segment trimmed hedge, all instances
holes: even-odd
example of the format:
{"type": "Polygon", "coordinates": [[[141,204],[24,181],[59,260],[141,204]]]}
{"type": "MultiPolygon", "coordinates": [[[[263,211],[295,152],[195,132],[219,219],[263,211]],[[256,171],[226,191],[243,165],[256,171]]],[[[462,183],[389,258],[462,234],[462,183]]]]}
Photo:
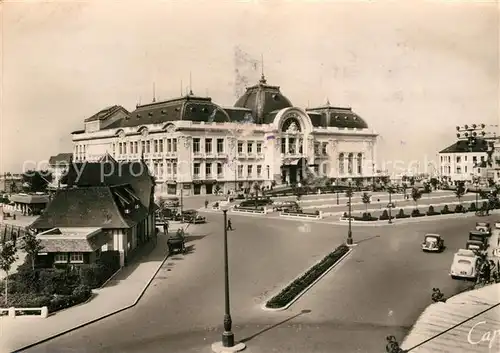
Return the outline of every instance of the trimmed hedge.
{"type": "Polygon", "coordinates": [[[312,267],[304,274],[300,277],[296,279],[279,293],[268,301],[265,306],[268,308],[280,308],[284,307],[297,297],[299,294],[316,280],[325,272],[336,263],[349,251],[349,247],[343,243],[331,253],[326,256],[318,263],[312,267]]]}
{"type": "Polygon", "coordinates": [[[376,217],[374,217],[369,213],[364,212],[361,217],[357,216],[353,217],[355,219],[353,220],[362,221],[376,221],[379,219],[376,217]]]}
{"type": "MultiPolygon", "coordinates": [[[[379,218],[379,220],[389,220],[389,215],[387,210],[384,210],[382,214],[379,218]]],[[[392,214],[391,217],[391,219],[394,219],[395,218],[392,214]]]]}
{"type": "Polygon", "coordinates": [[[430,216],[439,215],[442,213],[435,211],[435,210],[433,206],[431,205],[428,210],[426,214],[428,215],[426,216],[430,216]]]}
{"type": "Polygon", "coordinates": [[[396,216],[397,220],[398,219],[410,218],[411,216],[412,215],[407,215],[405,214],[403,208],[402,210],[401,208],[396,216]]]}
{"type": "Polygon", "coordinates": [[[424,213],[420,213],[420,210],[416,209],[413,209],[411,213],[411,217],[422,217],[426,215],[424,213]]]}
{"type": "Polygon", "coordinates": [[[449,209],[448,205],[445,205],[441,211],[441,214],[445,215],[446,214],[450,214],[454,212],[450,210],[449,209]]]}

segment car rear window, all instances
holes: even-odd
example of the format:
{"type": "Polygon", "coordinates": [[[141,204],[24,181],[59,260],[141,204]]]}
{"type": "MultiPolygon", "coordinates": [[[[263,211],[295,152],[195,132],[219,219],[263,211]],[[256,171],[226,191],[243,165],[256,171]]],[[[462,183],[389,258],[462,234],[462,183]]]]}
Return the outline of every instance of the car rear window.
{"type": "Polygon", "coordinates": [[[467,260],[462,259],[457,262],[460,264],[472,265],[470,264],[472,263],[468,260],[467,260]]]}

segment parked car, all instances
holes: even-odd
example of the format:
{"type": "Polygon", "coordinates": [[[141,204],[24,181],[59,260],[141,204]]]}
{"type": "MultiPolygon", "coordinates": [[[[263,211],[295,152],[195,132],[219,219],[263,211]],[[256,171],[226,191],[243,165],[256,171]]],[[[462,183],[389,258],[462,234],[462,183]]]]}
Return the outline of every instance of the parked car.
{"type": "Polygon", "coordinates": [[[454,256],[450,271],[450,275],[452,279],[468,279],[473,280],[477,278],[478,273],[481,263],[480,257],[475,254],[474,251],[465,249],[459,249],[457,253],[454,256]]]}
{"type": "Polygon", "coordinates": [[[281,202],[277,202],[273,203],[273,208],[277,211],[283,211],[284,209],[291,208],[298,208],[299,206],[297,202],[295,201],[279,201],[281,202]]]}
{"type": "Polygon", "coordinates": [[[486,233],[491,234],[491,230],[490,223],[486,222],[476,222],[476,225],[475,230],[486,233]]]}
{"type": "Polygon", "coordinates": [[[422,250],[425,252],[440,252],[444,250],[444,241],[439,234],[426,234],[424,238],[424,240],[422,244],[422,250]]]}
{"type": "Polygon", "coordinates": [[[500,222],[495,222],[495,227],[496,229],[500,229],[500,222]]]}
{"type": "Polygon", "coordinates": [[[192,209],[191,210],[187,210],[182,212],[180,216],[181,219],[188,223],[196,224],[200,223],[204,223],[206,222],[206,218],[202,216],[200,216],[196,210],[192,209]]]}
{"type": "Polygon", "coordinates": [[[470,231],[469,234],[469,239],[467,240],[475,240],[483,242],[484,244],[488,244],[488,241],[490,234],[484,232],[478,231],[470,231]]]}
{"type": "Polygon", "coordinates": [[[468,240],[466,243],[466,249],[468,250],[479,251],[483,251],[487,250],[488,244],[485,244],[484,242],[477,240],[468,240]]]}

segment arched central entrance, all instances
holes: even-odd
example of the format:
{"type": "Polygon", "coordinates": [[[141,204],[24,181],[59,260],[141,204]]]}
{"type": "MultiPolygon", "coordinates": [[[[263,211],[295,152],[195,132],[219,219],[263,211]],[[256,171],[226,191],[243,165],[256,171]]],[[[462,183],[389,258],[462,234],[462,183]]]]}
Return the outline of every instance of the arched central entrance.
{"type": "Polygon", "coordinates": [[[307,159],[302,157],[303,158],[289,159],[285,159],[281,167],[281,171],[282,181],[283,184],[294,185],[300,182],[308,176],[308,164],[307,159]]]}

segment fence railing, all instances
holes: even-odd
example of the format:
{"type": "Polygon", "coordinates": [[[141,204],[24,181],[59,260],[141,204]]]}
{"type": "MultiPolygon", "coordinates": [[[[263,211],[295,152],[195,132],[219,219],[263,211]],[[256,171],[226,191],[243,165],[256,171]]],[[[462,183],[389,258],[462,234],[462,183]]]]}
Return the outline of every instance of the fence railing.
{"type": "Polygon", "coordinates": [[[39,308],[17,308],[13,307],[7,308],[0,308],[0,317],[4,317],[6,316],[10,318],[27,317],[33,317],[48,318],[48,307],[44,306],[39,308]]]}
{"type": "Polygon", "coordinates": [[[301,213],[297,213],[281,212],[280,215],[282,217],[304,218],[318,219],[322,219],[323,215],[323,214],[320,210],[319,214],[313,214],[301,213]]]}

